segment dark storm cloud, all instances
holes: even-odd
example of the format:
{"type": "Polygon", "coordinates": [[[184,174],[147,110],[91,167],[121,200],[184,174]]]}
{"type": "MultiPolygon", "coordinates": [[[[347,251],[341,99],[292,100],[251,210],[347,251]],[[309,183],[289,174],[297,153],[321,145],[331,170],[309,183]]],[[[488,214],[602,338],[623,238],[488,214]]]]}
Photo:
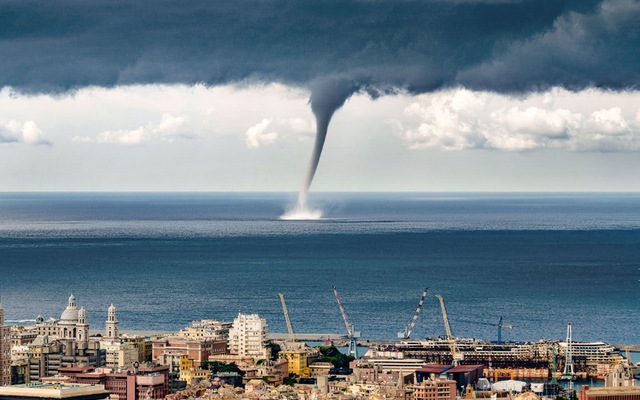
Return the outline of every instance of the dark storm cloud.
{"type": "Polygon", "coordinates": [[[456,85],[507,92],[534,90],[554,85],[576,88],[594,86],[618,89],[636,89],[640,84],[639,1],[539,0],[503,1],[421,0],[337,0],[315,1],[282,0],[184,1],[53,0],[49,1],[14,0],[0,2],[0,86],[11,86],[23,92],[59,92],[90,85],[107,86],[144,83],[222,84],[244,82],[277,82],[310,88],[313,82],[333,80],[375,96],[399,89],[420,92],[456,85]]]}

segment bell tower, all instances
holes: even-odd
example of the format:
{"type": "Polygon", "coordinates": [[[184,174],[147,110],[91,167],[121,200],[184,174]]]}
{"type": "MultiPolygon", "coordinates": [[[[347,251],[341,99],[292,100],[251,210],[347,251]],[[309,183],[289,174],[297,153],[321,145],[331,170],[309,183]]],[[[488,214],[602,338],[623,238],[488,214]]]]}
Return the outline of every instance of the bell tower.
{"type": "Polygon", "coordinates": [[[106,323],[106,340],[117,340],[119,336],[118,333],[118,327],[119,323],[117,319],[116,311],[116,307],[112,303],[108,310],[108,317],[106,323]]]}
{"type": "Polygon", "coordinates": [[[79,311],[78,314],[77,337],[77,342],[87,342],[89,335],[89,326],[87,322],[86,310],[82,307],[79,311]]]}

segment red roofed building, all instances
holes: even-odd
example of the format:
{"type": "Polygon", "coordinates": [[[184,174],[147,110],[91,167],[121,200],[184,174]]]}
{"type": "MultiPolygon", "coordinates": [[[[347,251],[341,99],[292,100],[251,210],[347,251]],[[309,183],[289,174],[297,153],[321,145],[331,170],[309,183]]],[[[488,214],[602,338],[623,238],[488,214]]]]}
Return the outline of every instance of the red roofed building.
{"type": "Polygon", "coordinates": [[[456,400],[456,382],[452,380],[440,379],[424,379],[420,384],[408,386],[408,389],[412,391],[411,400],[456,400]]]}
{"type": "Polygon", "coordinates": [[[118,395],[121,400],[141,400],[148,397],[153,398],[164,398],[169,392],[169,366],[160,366],[141,368],[136,371],[131,370],[120,373],[113,373],[110,369],[102,368],[96,369],[93,367],[90,366],[86,367],[63,367],[59,368],[59,375],[70,377],[73,383],[99,384],[104,385],[105,389],[113,394],[118,395]]]}
{"type": "Polygon", "coordinates": [[[152,359],[157,360],[160,355],[169,352],[180,352],[186,355],[194,361],[194,366],[199,367],[203,361],[208,361],[210,355],[228,354],[227,342],[223,340],[206,339],[200,340],[193,340],[180,337],[168,337],[160,339],[153,340],[152,359]]]}

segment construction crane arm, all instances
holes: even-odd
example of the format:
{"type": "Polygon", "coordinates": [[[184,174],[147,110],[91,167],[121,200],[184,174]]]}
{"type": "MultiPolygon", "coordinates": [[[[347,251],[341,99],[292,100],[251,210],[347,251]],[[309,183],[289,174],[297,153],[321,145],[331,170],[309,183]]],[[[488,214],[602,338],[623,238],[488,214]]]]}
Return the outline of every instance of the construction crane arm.
{"type": "Polygon", "coordinates": [[[416,324],[418,317],[427,294],[428,288],[425,288],[414,315],[407,330],[406,338],[409,339],[414,328],[416,324]]]}
{"type": "Polygon", "coordinates": [[[295,337],[292,326],[290,320],[284,297],[282,293],[278,293],[278,294],[280,298],[285,318],[288,331],[290,340],[293,342],[295,341],[295,337]]]}
{"type": "Polygon", "coordinates": [[[333,288],[334,294],[338,303],[344,322],[346,326],[348,335],[350,338],[353,337],[353,333],[350,325],[345,311],[340,298],[338,294],[337,290],[335,286],[333,286],[333,288]]]}
{"type": "Polygon", "coordinates": [[[441,295],[435,295],[439,300],[441,307],[447,338],[448,339],[454,365],[455,365],[457,361],[456,356],[455,342],[451,331],[446,310],[443,299],[441,295]]]}

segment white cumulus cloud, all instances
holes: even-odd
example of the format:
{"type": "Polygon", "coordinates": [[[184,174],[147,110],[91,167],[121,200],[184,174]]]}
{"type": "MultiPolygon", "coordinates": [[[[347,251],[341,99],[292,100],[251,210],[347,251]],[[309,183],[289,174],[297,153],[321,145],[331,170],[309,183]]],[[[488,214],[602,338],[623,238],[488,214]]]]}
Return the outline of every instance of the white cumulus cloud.
{"type": "Polygon", "coordinates": [[[144,126],[140,126],[134,129],[126,130],[103,131],[96,136],[74,136],[73,141],[88,143],[111,144],[132,145],[136,145],[155,140],[159,141],[172,142],[179,138],[191,138],[195,137],[189,131],[188,118],[180,116],[176,117],[165,112],[158,123],[149,123],[144,126]]]}
{"type": "Polygon", "coordinates": [[[254,125],[247,129],[246,133],[245,142],[248,148],[258,148],[264,145],[268,145],[272,144],[277,140],[278,136],[278,132],[266,132],[267,129],[272,122],[272,118],[264,118],[262,121],[254,125]]]}
{"type": "Polygon", "coordinates": [[[292,135],[306,135],[315,132],[315,126],[312,121],[301,118],[263,118],[260,122],[248,128],[245,134],[245,143],[247,147],[256,149],[268,145],[274,144],[277,140],[283,136],[292,135]]]}
{"type": "Polygon", "coordinates": [[[14,143],[12,142],[24,143],[32,145],[50,145],[53,143],[48,139],[47,139],[42,131],[35,122],[30,120],[22,123],[14,120],[12,120],[0,126],[0,143],[14,143]]]}
{"type": "MultiPolygon", "coordinates": [[[[394,126],[400,127],[400,136],[411,149],[436,148],[447,150],[480,149],[491,149],[507,151],[529,151],[549,148],[573,151],[640,151],[640,110],[636,116],[617,107],[588,111],[556,106],[554,101],[549,101],[549,92],[516,99],[502,95],[484,92],[476,92],[464,89],[455,89],[419,96],[416,101],[405,108],[403,121],[394,120],[394,126]]],[[[574,96],[578,99],[580,94],[560,93],[566,97],[574,96]]]]}

